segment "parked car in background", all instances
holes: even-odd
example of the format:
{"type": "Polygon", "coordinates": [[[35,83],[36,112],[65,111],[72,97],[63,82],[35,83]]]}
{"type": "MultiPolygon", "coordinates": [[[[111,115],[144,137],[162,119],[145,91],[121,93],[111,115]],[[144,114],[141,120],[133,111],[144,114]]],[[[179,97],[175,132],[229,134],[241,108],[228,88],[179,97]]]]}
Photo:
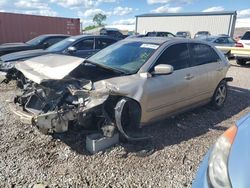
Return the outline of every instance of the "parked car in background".
{"type": "Polygon", "coordinates": [[[69,37],[69,35],[55,34],[47,34],[45,35],[41,35],[28,41],[24,43],[5,43],[0,45],[0,56],[11,53],[19,51],[29,50],[38,49],[45,49],[54,44],[64,39],[69,37]]]}
{"type": "Polygon", "coordinates": [[[15,63],[19,61],[23,61],[30,58],[39,56],[51,53],[61,54],[65,54],[84,58],[88,57],[92,55],[98,51],[118,41],[117,40],[117,39],[107,36],[87,35],[79,35],[77,36],[73,36],[63,40],[55,44],[44,50],[42,49],[17,52],[5,55],[0,57],[0,71],[6,72],[14,67],[15,63]]]}
{"type": "Polygon", "coordinates": [[[227,96],[227,81],[233,80],[226,77],[229,66],[228,60],[214,47],[202,41],[187,39],[160,37],[141,37],[124,39],[104,49],[87,59],[83,59],[65,55],[51,54],[30,59],[18,64],[14,67],[30,80],[24,89],[22,94],[15,97],[14,102],[18,105],[13,112],[35,125],[44,132],[64,132],[71,128],[69,124],[75,122],[83,127],[92,127],[96,125],[105,136],[112,137],[116,129],[124,137],[130,140],[143,139],[133,136],[133,131],[137,128],[154,121],[210,102],[213,107],[217,109],[223,107],[227,96]],[[17,110],[20,105],[21,109],[17,110]]]}
{"type": "Polygon", "coordinates": [[[187,38],[191,38],[191,33],[188,31],[179,31],[176,33],[176,37],[187,38]]]}
{"type": "MultiPolygon", "coordinates": [[[[236,41],[230,37],[226,36],[222,35],[224,36],[210,36],[203,39],[204,40],[214,45],[215,46],[221,46],[234,47],[236,43],[236,41]]],[[[233,54],[230,53],[230,50],[220,50],[229,58],[234,57],[233,54]]]]}
{"type": "Polygon", "coordinates": [[[200,39],[205,38],[211,35],[209,31],[199,31],[195,34],[194,38],[196,39],[200,39]]]}
{"type": "Polygon", "coordinates": [[[195,179],[193,183],[193,188],[246,188],[250,187],[249,175],[250,173],[250,161],[249,154],[250,136],[249,138],[250,130],[250,113],[240,119],[236,124],[232,126],[225,132],[220,136],[216,142],[211,148],[204,158],[200,166],[195,179]]]}
{"type": "MultiPolygon", "coordinates": [[[[242,37],[236,44],[236,47],[249,48],[250,50],[250,31],[247,31],[242,37]]],[[[241,54],[235,54],[235,56],[237,64],[242,65],[244,65],[248,62],[246,61],[250,61],[250,54],[246,55],[248,54],[239,55],[241,54]]]]}
{"type": "Polygon", "coordinates": [[[169,32],[155,31],[151,31],[153,32],[147,32],[145,36],[150,37],[177,37],[175,35],[169,32]]]}
{"type": "Polygon", "coordinates": [[[128,35],[123,35],[118,29],[114,28],[102,28],[100,31],[100,35],[104,35],[109,36],[115,38],[119,40],[126,38],[128,35]]]}

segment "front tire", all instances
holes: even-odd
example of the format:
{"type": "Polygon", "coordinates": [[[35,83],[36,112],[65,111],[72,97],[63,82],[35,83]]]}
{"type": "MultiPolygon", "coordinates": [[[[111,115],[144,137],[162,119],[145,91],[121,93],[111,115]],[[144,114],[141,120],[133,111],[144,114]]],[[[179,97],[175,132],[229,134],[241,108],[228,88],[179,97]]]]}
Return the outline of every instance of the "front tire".
{"type": "Polygon", "coordinates": [[[227,82],[224,80],[222,80],[217,87],[215,91],[212,99],[211,104],[214,109],[221,109],[224,105],[227,97],[228,89],[227,82]]]}

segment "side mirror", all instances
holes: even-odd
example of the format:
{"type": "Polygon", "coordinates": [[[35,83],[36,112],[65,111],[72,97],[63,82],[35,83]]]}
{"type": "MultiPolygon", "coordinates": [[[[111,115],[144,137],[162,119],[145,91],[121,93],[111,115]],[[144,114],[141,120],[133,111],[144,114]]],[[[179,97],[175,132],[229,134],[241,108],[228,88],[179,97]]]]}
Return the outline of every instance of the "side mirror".
{"type": "Polygon", "coordinates": [[[69,48],[67,49],[69,53],[73,53],[77,51],[76,47],[72,46],[69,46],[71,47],[67,47],[69,48]]]}
{"type": "Polygon", "coordinates": [[[153,73],[151,74],[156,75],[167,75],[173,73],[174,69],[173,66],[166,64],[160,64],[156,66],[155,65],[153,73]]]}

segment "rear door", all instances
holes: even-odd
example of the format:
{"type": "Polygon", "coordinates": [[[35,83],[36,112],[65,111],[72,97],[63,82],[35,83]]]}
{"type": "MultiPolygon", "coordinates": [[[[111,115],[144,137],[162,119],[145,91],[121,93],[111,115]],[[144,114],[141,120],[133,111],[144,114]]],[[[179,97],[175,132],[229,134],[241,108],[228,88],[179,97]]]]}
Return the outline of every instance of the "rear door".
{"type": "Polygon", "coordinates": [[[84,39],[78,42],[73,45],[76,49],[76,51],[72,54],[75,56],[79,57],[86,58],[94,54],[95,52],[94,46],[95,42],[94,41],[94,37],[89,38],[85,39],[84,39]]]}
{"type": "Polygon", "coordinates": [[[223,66],[220,58],[213,48],[212,48],[208,45],[200,43],[190,43],[189,46],[191,59],[190,66],[190,73],[194,78],[192,83],[193,85],[193,96],[192,101],[201,101],[210,98],[219,82],[220,82],[222,76],[223,66]]]}

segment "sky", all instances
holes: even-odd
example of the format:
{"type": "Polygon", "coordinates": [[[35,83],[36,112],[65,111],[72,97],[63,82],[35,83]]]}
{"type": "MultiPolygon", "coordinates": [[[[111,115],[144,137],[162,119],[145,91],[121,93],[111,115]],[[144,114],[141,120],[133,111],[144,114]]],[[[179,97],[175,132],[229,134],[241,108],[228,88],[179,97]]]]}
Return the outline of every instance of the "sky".
{"type": "Polygon", "coordinates": [[[50,16],[54,16],[76,18],[80,18],[83,26],[93,25],[92,19],[95,14],[100,13],[107,15],[107,19],[104,24],[111,25],[117,25],[121,24],[130,25],[135,25],[135,16],[146,13],[168,13],[191,12],[200,12],[223,11],[237,11],[237,20],[236,27],[250,27],[250,0],[180,0],[0,0],[0,12],[9,12],[29,14],[50,16]]]}

